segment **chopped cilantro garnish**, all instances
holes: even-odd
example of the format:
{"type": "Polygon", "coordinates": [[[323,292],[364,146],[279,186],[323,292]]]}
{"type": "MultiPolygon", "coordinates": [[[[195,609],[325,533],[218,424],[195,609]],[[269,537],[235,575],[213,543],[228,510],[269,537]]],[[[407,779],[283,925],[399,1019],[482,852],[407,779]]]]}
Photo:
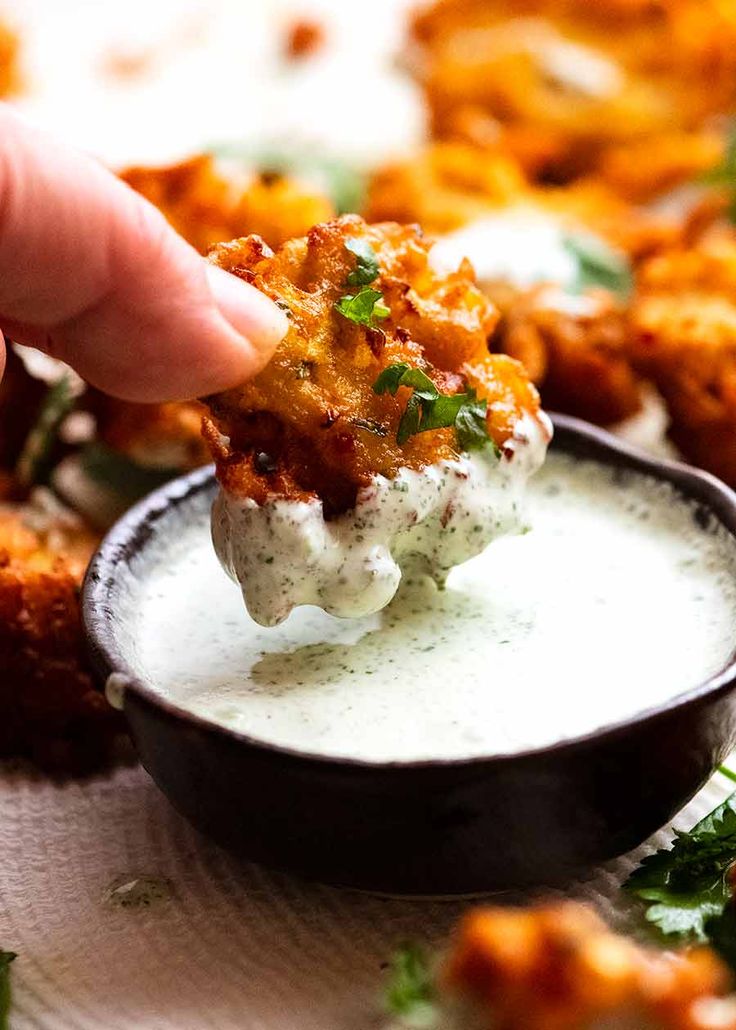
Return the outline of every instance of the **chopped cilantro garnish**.
{"type": "Polygon", "coordinates": [[[346,249],[356,256],[356,268],[347,275],[347,284],[353,286],[367,286],[377,278],[380,269],[376,255],[370,244],[364,239],[357,238],[347,240],[345,244],[346,249]]]}
{"type": "Polygon", "coordinates": [[[442,428],[454,427],[459,447],[464,451],[480,449],[489,444],[496,448],[488,433],[486,418],[487,403],[485,399],[479,400],[474,390],[470,389],[463,393],[449,395],[441,394],[430,378],[423,372],[404,363],[395,363],[384,369],[375,382],[373,388],[376,394],[390,393],[394,395],[401,386],[414,388],[400,421],[397,433],[397,441],[401,446],[412,436],[425,431],[442,428]]]}
{"type": "Polygon", "coordinates": [[[603,288],[623,299],[628,299],[633,288],[633,278],[629,263],[625,256],[608,246],[605,242],[595,235],[586,233],[572,233],[565,236],[564,246],[577,263],[577,278],[575,289],[580,292],[592,287],[603,288]]]}
{"type": "Polygon", "coordinates": [[[409,944],[401,947],[392,957],[388,983],[386,988],[385,1001],[388,1012],[398,1017],[403,1025],[418,1028],[429,1027],[436,1021],[437,1013],[435,1004],[436,994],[428,963],[423,951],[417,945],[409,944]]]}
{"type": "Polygon", "coordinates": [[[625,884],[625,888],[646,903],[646,919],[666,937],[686,942],[711,943],[736,969],[736,912],[734,908],[730,871],[736,860],[736,793],[686,833],[678,832],[670,849],[663,849],[644,859],[625,884]]]}
{"type": "Polygon", "coordinates": [[[343,296],[335,305],[336,310],[346,318],[359,325],[364,325],[371,328],[375,327],[375,320],[385,319],[390,314],[390,310],[383,302],[383,294],[379,291],[365,286],[357,294],[343,296]]]}
{"type": "Polygon", "coordinates": [[[8,1030],[8,1020],[11,1002],[10,965],[17,956],[15,953],[0,949],[0,1030],[8,1030]]]}

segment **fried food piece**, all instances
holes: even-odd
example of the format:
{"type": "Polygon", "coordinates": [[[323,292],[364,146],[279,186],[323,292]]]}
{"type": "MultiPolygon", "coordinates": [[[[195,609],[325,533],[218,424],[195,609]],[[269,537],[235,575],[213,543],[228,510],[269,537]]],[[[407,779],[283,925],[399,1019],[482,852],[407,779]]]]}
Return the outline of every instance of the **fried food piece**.
{"type": "Polygon", "coordinates": [[[669,437],[687,459],[736,487],[736,239],[731,231],[711,233],[693,247],[681,247],[653,258],[640,269],[638,286],[630,314],[634,355],[641,369],[650,377],[664,398],[670,418],[669,437]]]}
{"type": "Polygon", "coordinates": [[[444,974],[443,987],[454,998],[460,998],[461,1012],[469,1018],[457,1022],[509,1030],[591,1030],[604,1026],[630,1030],[736,1030],[736,1001],[723,996],[730,985],[727,972],[713,953],[704,947],[682,954],[669,954],[647,949],[611,932],[592,910],[576,903],[562,902],[525,909],[481,908],[471,912],[460,925],[444,974]]]}
{"type": "Polygon", "coordinates": [[[427,96],[435,134],[440,137],[488,138],[492,132],[536,179],[563,183],[596,170],[611,175],[627,196],[652,195],[663,183],[672,184],[681,172],[690,175],[694,167],[682,157],[691,146],[697,168],[696,154],[708,149],[709,119],[732,110],[736,101],[736,9],[718,0],[534,0],[440,0],[419,10],[412,23],[413,55],[409,56],[427,96]],[[641,164],[629,179],[622,172],[625,149],[632,145],[657,155],[649,181],[641,164]]]}
{"type": "Polygon", "coordinates": [[[587,179],[568,186],[539,188],[532,185],[516,160],[497,146],[481,146],[459,141],[441,141],[430,145],[411,157],[390,163],[376,170],[369,181],[364,217],[370,221],[393,220],[408,223],[417,222],[429,233],[441,235],[516,205],[526,205],[559,218],[571,227],[578,226],[599,234],[636,260],[676,241],[681,227],[674,220],[635,208],[623,200],[598,179],[587,179]]]}
{"type": "Polygon", "coordinates": [[[404,567],[443,583],[452,567],[479,553],[494,538],[523,528],[521,497],[526,479],[542,461],[550,433],[535,391],[520,365],[505,355],[490,355],[486,341],[497,320],[496,309],[474,285],[468,262],[447,276],[436,274],[429,260],[430,245],[417,228],[388,223],[369,225],[356,215],[314,227],[306,237],[289,242],[274,255],[257,236],[216,247],[211,257],[221,266],[255,285],[289,311],[290,328],[267,368],[244,386],[206,399],[212,415],[203,422],[222,488],[213,508],[213,541],[224,568],[241,586],[248,611],[262,626],[280,623],[298,604],[315,604],[340,617],[358,617],[383,609],[396,594],[404,567]]]}
{"type": "Polygon", "coordinates": [[[595,306],[572,313],[545,304],[543,289],[521,298],[512,304],[491,341],[491,346],[521,361],[541,390],[544,404],[548,410],[564,412],[601,425],[611,425],[630,417],[640,410],[642,402],[642,380],[632,365],[627,321],[620,307],[608,299],[599,298],[595,306]]]}
{"type": "Polygon", "coordinates": [[[627,326],[622,305],[609,293],[599,289],[594,296],[571,297],[524,281],[545,273],[568,274],[569,259],[561,242],[565,233],[593,232],[630,258],[632,264],[674,242],[680,231],[671,221],[634,209],[600,183],[589,179],[567,187],[541,189],[530,186],[513,160],[496,149],[454,142],[436,143],[415,157],[388,166],[375,173],[369,192],[368,214],[375,218],[392,217],[418,222],[439,236],[456,231],[477,271],[482,285],[503,315],[490,346],[521,361],[541,390],[544,406],[608,425],[638,412],[641,401],[641,383],[627,353],[627,326]],[[488,249],[501,252],[487,260],[488,249]],[[553,251],[551,261],[544,258],[544,251],[553,251]],[[493,277],[486,273],[492,266],[498,269],[493,277]]]}
{"type": "Polygon", "coordinates": [[[270,246],[277,247],[292,237],[302,235],[315,223],[330,218],[334,212],[331,202],[324,196],[288,177],[267,173],[242,177],[228,176],[219,170],[214,158],[204,153],[173,165],[160,167],[132,167],[119,173],[122,179],[160,209],[176,230],[203,254],[216,243],[249,233],[261,235],[270,246]]]}
{"type": "Polygon", "coordinates": [[[87,407],[95,415],[98,439],[112,450],[146,469],[188,471],[208,463],[211,458],[201,432],[201,423],[204,407],[197,401],[158,404],[141,404],[119,400],[90,389],[86,398],[87,407]]]}
{"type": "Polygon", "coordinates": [[[0,757],[26,756],[43,768],[56,772],[82,772],[99,765],[108,755],[114,738],[120,731],[119,719],[97,688],[86,657],[79,607],[79,589],[84,571],[98,540],[72,513],[62,512],[43,493],[27,506],[0,506],[0,668],[0,757]]]}
{"type": "Polygon", "coordinates": [[[447,427],[417,434],[399,446],[396,433],[411,391],[402,386],[395,395],[375,393],[373,387],[381,371],[400,361],[423,370],[443,393],[458,394],[470,386],[486,401],[489,436],[501,447],[513,434],[515,422],[525,413],[536,414],[540,403],[520,366],[505,355],[489,355],[486,342],[498,319],[493,305],[475,288],[468,265],[444,279],[433,273],[428,260],[429,244],[416,229],[395,224],[368,225],[355,215],[313,228],[307,237],[289,242],[274,256],[259,239],[251,237],[215,248],[211,258],[220,266],[254,284],[290,311],[291,328],[268,366],[256,378],[238,388],[206,399],[213,417],[205,420],[205,433],[217,462],[219,479],[227,491],[263,502],[276,496],[292,499],[321,498],[328,518],[354,507],[357,494],[377,473],[392,479],[402,467],[416,470],[457,454],[453,431],[447,427]],[[335,305],[351,289],[346,284],[357,262],[345,243],[358,239],[370,244],[378,260],[381,272],[371,286],[380,291],[391,314],[374,327],[357,324],[337,312],[335,305]]]}
{"type": "Polygon", "coordinates": [[[12,30],[10,26],[0,21],[0,96],[6,96],[16,91],[20,83],[19,58],[20,41],[18,35],[12,30]]]}

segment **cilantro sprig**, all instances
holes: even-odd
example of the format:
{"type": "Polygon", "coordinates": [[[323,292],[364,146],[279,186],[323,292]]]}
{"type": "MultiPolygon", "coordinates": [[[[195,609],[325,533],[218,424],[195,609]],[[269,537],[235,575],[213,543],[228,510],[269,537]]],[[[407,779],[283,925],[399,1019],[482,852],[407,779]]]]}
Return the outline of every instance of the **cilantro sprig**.
{"type": "Polygon", "coordinates": [[[633,275],[628,261],[625,256],[608,246],[605,242],[595,235],[583,232],[566,234],[563,244],[568,253],[574,258],[577,268],[575,287],[576,292],[580,293],[589,288],[600,288],[605,289],[624,300],[628,299],[633,289],[633,275]]]}
{"type": "Polygon", "coordinates": [[[685,943],[711,943],[736,970],[736,911],[730,879],[732,867],[736,861],[736,792],[687,832],[678,832],[669,849],[663,849],[646,858],[628,879],[623,887],[646,903],[646,919],[666,938],[685,943]]]}
{"type": "Polygon", "coordinates": [[[388,1012],[399,1019],[403,1026],[420,1029],[434,1026],[437,1017],[436,992],[428,960],[422,950],[416,944],[406,944],[397,950],[391,960],[389,975],[385,993],[385,1005],[388,1012]]]}
{"type": "Polygon", "coordinates": [[[485,399],[478,399],[474,390],[469,388],[465,393],[447,395],[440,392],[432,381],[424,372],[405,363],[393,363],[383,370],[373,385],[374,392],[379,395],[386,393],[395,394],[401,386],[414,389],[399,423],[396,442],[403,446],[412,436],[425,431],[442,428],[454,427],[458,444],[463,451],[477,450],[491,444],[495,450],[495,445],[489,435],[486,421],[487,403],[485,399]]]}
{"type": "Polygon", "coordinates": [[[0,1030],[8,1030],[8,1022],[11,1003],[10,965],[17,956],[15,952],[0,950],[0,1030]]]}
{"type": "Polygon", "coordinates": [[[336,310],[344,317],[359,325],[375,328],[375,323],[388,317],[390,310],[384,303],[382,293],[368,285],[376,279],[380,271],[376,254],[368,242],[362,239],[357,238],[346,240],[345,248],[356,256],[356,267],[347,274],[346,281],[348,285],[362,287],[357,294],[345,295],[335,304],[336,310]]]}

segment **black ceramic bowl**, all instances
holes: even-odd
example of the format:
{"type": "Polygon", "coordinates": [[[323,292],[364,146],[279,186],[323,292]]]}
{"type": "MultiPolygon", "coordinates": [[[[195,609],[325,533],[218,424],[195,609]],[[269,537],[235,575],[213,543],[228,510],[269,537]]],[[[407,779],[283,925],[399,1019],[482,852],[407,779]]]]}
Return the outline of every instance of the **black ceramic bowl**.
{"type": "MultiPolygon", "coordinates": [[[[736,653],[723,672],[689,692],[623,723],[549,747],[510,756],[378,764],[302,753],[258,741],[200,718],[161,698],[130,673],[129,642],[117,616],[124,592],[135,591],[135,576],[121,575],[133,555],[144,562],[149,539],[167,531],[172,512],[202,511],[216,489],[212,469],[203,469],[168,484],[137,505],[107,535],[91,564],[83,590],[84,622],[95,664],[103,678],[115,674],[114,685],[124,687],[124,710],[141,762],[177,809],[205,833],[248,858],[326,882],[388,892],[423,894],[468,893],[561,880],[584,867],[631,849],[673,816],[697,791],[736,742],[736,653]]],[[[591,426],[565,417],[555,417],[555,449],[666,480],[697,503],[696,517],[705,524],[715,516],[736,537],[736,495],[710,476],[678,464],[652,460],[591,426]]],[[[595,669],[591,669],[591,689],[595,689],[595,669]]]]}

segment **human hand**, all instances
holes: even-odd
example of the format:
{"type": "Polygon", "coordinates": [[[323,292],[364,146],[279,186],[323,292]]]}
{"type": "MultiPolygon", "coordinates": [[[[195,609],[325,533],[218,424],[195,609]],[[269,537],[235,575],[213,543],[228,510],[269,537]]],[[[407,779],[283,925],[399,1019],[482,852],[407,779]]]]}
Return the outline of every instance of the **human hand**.
{"type": "Polygon", "coordinates": [[[63,360],[96,387],[128,401],[162,401],[189,398],[228,388],[254,375],[265,364],[288,327],[284,313],[254,287],[208,263],[170,227],[161,214],[96,161],[37,132],[0,103],[0,374],[5,362],[2,334],[63,360]]]}

